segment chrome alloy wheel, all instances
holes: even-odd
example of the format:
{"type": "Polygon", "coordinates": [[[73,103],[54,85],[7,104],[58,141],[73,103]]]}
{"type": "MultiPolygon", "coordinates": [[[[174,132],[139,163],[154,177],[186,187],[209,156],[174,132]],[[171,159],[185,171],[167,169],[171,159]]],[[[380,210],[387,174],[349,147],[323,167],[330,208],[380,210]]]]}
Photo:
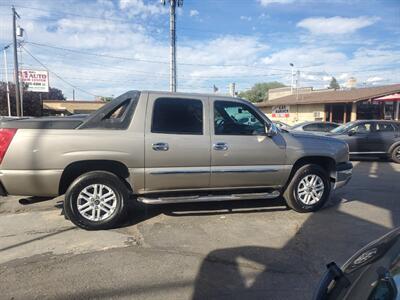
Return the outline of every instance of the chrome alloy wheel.
{"type": "Polygon", "coordinates": [[[77,200],[77,207],[80,214],[85,218],[91,221],[101,221],[106,219],[110,217],[114,212],[116,208],[117,202],[117,198],[115,192],[109,187],[103,184],[93,184],[84,188],[79,194],[77,200]]]}
{"type": "Polygon", "coordinates": [[[396,153],[395,154],[396,158],[400,160],[400,147],[398,147],[396,153]]]}
{"type": "Polygon", "coordinates": [[[299,199],[302,203],[307,205],[311,205],[315,204],[320,201],[324,193],[325,187],[323,180],[317,175],[312,174],[304,177],[300,182],[297,187],[297,194],[299,199]]]}

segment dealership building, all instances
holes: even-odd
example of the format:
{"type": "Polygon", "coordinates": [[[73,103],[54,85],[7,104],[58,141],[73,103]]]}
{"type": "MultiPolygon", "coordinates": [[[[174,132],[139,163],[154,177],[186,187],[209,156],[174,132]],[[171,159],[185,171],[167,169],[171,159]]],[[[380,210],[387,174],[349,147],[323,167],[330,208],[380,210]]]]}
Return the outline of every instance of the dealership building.
{"type": "Polygon", "coordinates": [[[288,87],[269,90],[268,100],[256,104],[265,114],[273,120],[278,120],[287,123],[291,125],[297,123],[307,121],[327,121],[341,123],[363,119],[379,119],[400,120],[400,84],[363,88],[355,88],[344,90],[335,90],[331,89],[317,90],[310,88],[292,89],[288,87]]]}

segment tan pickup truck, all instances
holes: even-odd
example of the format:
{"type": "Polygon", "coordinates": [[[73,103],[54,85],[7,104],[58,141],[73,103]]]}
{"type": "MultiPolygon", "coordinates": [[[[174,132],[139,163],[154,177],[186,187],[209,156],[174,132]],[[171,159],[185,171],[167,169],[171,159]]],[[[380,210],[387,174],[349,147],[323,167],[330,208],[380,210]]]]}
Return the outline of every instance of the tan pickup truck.
{"type": "Polygon", "coordinates": [[[268,199],[283,196],[288,206],[299,212],[309,212],[319,210],[329,198],[332,189],[346,184],[351,177],[352,171],[347,143],[332,138],[278,130],[268,118],[248,101],[216,95],[143,91],[130,91],[117,98],[86,118],[46,118],[13,120],[0,122],[0,195],[56,196],[65,194],[64,210],[67,217],[78,226],[87,229],[103,229],[116,226],[126,213],[127,200],[137,201],[147,204],[181,203],[190,202],[259,199],[268,199]]]}

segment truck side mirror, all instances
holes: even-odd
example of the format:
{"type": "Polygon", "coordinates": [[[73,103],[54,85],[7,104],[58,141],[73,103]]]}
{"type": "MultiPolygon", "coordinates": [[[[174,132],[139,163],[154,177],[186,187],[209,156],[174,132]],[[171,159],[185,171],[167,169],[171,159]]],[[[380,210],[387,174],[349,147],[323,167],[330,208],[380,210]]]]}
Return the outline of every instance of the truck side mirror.
{"type": "Polygon", "coordinates": [[[266,123],[265,126],[266,135],[269,137],[272,137],[278,134],[278,130],[276,126],[273,122],[269,123],[266,123]]]}

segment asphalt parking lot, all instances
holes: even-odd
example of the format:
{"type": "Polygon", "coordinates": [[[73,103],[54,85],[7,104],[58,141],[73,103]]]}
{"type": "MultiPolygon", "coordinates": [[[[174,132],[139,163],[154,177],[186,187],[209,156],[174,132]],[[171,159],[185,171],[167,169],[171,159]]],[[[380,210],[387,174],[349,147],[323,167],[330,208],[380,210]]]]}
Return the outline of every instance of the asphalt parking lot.
{"type": "Polygon", "coordinates": [[[176,299],[310,299],[326,264],[331,261],[341,264],[358,249],[391,229],[400,225],[400,165],[383,161],[355,161],[354,177],[346,187],[335,192],[330,202],[322,211],[312,214],[299,214],[286,209],[282,200],[247,201],[219,203],[172,205],[153,207],[132,207],[129,220],[120,228],[107,231],[90,232],[78,229],[61,216],[61,198],[46,200],[15,197],[0,198],[0,293],[2,299],[75,299],[79,298],[176,299]]]}

